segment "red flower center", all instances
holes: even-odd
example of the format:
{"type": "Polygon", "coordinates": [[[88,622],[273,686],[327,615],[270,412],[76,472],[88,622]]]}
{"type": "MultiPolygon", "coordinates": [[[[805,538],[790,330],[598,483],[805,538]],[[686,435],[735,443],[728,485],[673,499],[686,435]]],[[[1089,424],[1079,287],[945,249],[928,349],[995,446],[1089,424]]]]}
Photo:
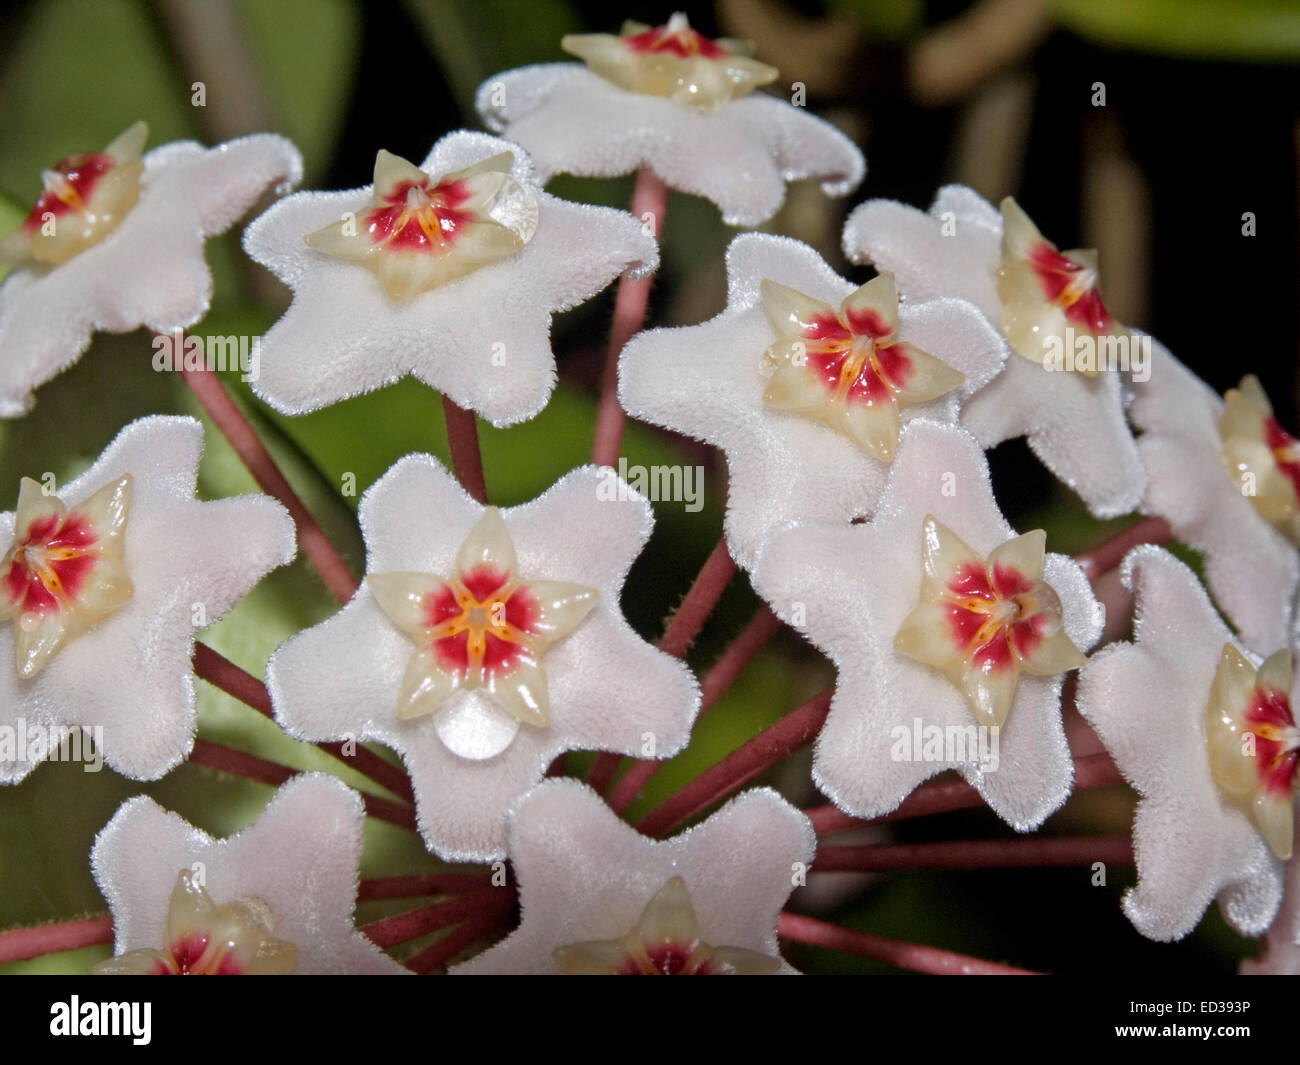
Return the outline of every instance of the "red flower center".
{"type": "Polygon", "coordinates": [[[33,522],[13,553],[8,567],[3,576],[3,588],[11,606],[17,607],[21,613],[47,614],[61,609],[69,602],[77,598],[96,562],[95,549],[98,539],[89,522],[75,512],[62,518],[52,515],[33,522]]]}
{"type": "Polygon", "coordinates": [[[472,194],[465,182],[457,181],[434,184],[430,182],[402,181],[382,197],[385,205],[370,208],[365,212],[364,223],[371,240],[388,248],[406,251],[441,253],[451,248],[465,226],[475,221],[475,212],[460,207],[472,194]]]}
{"type": "Polygon", "coordinates": [[[632,51],[643,54],[652,53],[666,53],[684,58],[699,57],[716,60],[724,58],[728,53],[713,40],[688,27],[679,28],[662,25],[621,39],[632,51]]]}
{"type": "Polygon", "coordinates": [[[464,674],[480,669],[490,676],[511,670],[526,653],[525,639],[536,632],[538,604],[525,588],[503,571],[487,565],[480,565],[463,573],[427,599],[424,605],[426,626],[432,630],[432,647],[439,663],[446,669],[464,674]]]}
{"type": "Polygon", "coordinates": [[[1037,593],[1040,583],[1029,579],[1010,567],[995,565],[991,580],[983,566],[964,565],[949,583],[943,603],[952,638],[973,663],[985,669],[1003,669],[1012,666],[1015,658],[1023,659],[1031,655],[1045,635],[1048,619],[1038,608],[1037,593]]]}
{"type": "Polygon", "coordinates": [[[808,365],[837,399],[850,403],[876,404],[892,399],[894,392],[904,389],[911,375],[912,363],[901,345],[884,341],[892,332],[875,311],[848,311],[843,318],[835,314],[825,314],[812,321],[802,335],[812,343],[805,356],[808,365]]]}
{"type": "Polygon", "coordinates": [[[1251,703],[1244,714],[1244,718],[1255,738],[1255,760],[1257,776],[1265,791],[1272,794],[1289,794],[1300,774],[1300,730],[1296,726],[1288,694],[1275,689],[1258,687],[1253,692],[1251,703]]]}
{"type": "Polygon", "coordinates": [[[1109,333],[1114,320],[1102,302],[1093,271],[1058,251],[1048,243],[1044,242],[1035,246],[1029,254],[1029,262],[1040,282],[1046,298],[1061,307],[1067,320],[1096,334],[1109,333]]]}
{"type": "Polygon", "coordinates": [[[48,186],[39,196],[23,224],[23,231],[30,236],[40,230],[48,213],[57,218],[74,211],[82,211],[100,179],[117,165],[111,157],[102,153],[83,153],[61,159],[52,172],[53,181],[47,180],[48,186]]]}

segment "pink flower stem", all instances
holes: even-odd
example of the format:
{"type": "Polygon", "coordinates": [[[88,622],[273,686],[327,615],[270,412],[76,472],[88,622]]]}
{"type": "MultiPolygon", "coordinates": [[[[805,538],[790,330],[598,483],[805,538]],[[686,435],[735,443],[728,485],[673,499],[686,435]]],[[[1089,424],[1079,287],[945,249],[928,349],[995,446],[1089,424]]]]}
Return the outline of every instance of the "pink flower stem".
{"type": "Polygon", "coordinates": [[[1075,557],[1090,581],[1096,581],[1101,575],[1117,567],[1129,550],[1141,544],[1163,544],[1172,539],[1172,531],[1165,519],[1158,517],[1149,517],[1139,521],[1127,529],[1105,541],[1096,547],[1075,557]]]}
{"type": "Polygon", "coordinates": [[[503,887],[490,892],[477,892],[464,894],[420,908],[407,911],[374,921],[359,929],[379,947],[388,948],[456,924],[466,919],[490,913],[498,917],[515,905],[518,897],[513,889],[503,887]]]}
{"type": "MultiPolygon", "coordinates": [[[[706,621],[737,570],[723,536],[707,558],[656,645],[662,651],[677,658],[682,658],[706,621]]],[[[603,793],[611,782],[622,760],[622,754],[605,752],[597,757],[587,776],[587,782],[595,791],[603,793]]]]}
{"type": "Polygon", "coordinates": [[[479,503],[487,504],[487,495],[475,413],[461,407],[444,394],[442,399],[445,427],[451,455],[453,473],[464,490],[479,503]]]}
{"type": "MultiPolygon", "coordinates": [[[[299,771],[279,763],[202,738],[196,738],[188,760],[193,763],[276,787],[296,775],[299,771]]],[[[362,797],[367,815],[413,831],[417,828],[414,813],[411,807],[363,792],[362,797]]]]}
{"type": "Polygon", "coordinates": [[[435,942],[406,961],[405,965],[417,974],[426,974],[445,965],[468,948],[497,930],[505,927],[509,917],[509,913],[489,913],[480,917],[468,919],[450,930],[435,942]]]}
{"type": "Polygon", "coordinates": [[[637,829],[646,835],[661,836],[735,791],[811,741],[820,729],[829,711],[832,689],[828,688],[786,715],[697,777],[648,813],[636,824],[637,829]]]}
{"type": "Polygon", "coordinates": [[[842,927],[802,915],[784,912],[778,916],[777,932],[781,937],[816,946],[845,952],[917,972],[936,975],[1040,975],[1034,972],[922,945],[883,937],[842,927]]]}
{"type": "MultiPolygon", "coordinates": [[[[883,823],[980,806],[984,801],[977,790],[959,777],[935,781],[918,787],[894,811],[874,819],[858,819],[829,804],[804,809],[817,833],[823,835],[859,826],[883,823]]],[[[1074,790],[1078,791],[1121,783],[1124,779],[1108,754],[1100,753],[1076,758],[1074,790]]]]}
{"type": "Polygon", "coordinates": [[[113,929],[111,917],[105,915],[0,932],[0,964],[27,960],[49,954],[57,953],[113,942],[113,929]]]}
{"type": "MultiPolygon", "coordinates": [[[[653,278],[633,279],[625,275],[619,281],[597,415],[592,454],[593,463],[614,467],[617,463],[626,415],[619,403],[617,392],[619,355],[630,338],[643,328],[653,278]]],[[[653,216],[654,237],[661,235],[666,208],[668,188],[647,166],[638,171],[633,192],[631,210],[639,219],[648,220],[647,215],[653,216]]]]}
{"type": "Polygon", "coordinates": [[[823,846],[818,849],[812,869],[819,872],[859,871],[872,872],[899,870],[972,870],[993,868],[1070,866],[1098,862],[1120,866],[1133,864],[1132,842],[1128,836],[1067,838],[1033,837],[1002,840],[963,840],[948,842],[851,846],[823,846]]]}
{"type": "MultiPolygon", "coordinates": [[[[270,698],[264,683],[205,644],[196,642],[192,665],[197,676],[268,717],[273,718],[270,698]]],[[[345,753],[344,743],[333,742],[314,745],[409,803],[414,801],[413,789],[409,778],[404,771],[363,746],[353,743],[351,753],[345,753]]]]}
{"type": "Polygon", "coordinates": [[[405,875],[364,879],[360,881],[357,898],[361,901],[381,899],[410,898],[428,895],[453,894],[492,889],[491,879],[485,875],[460,873],[405,875]]]}
{"type": "Polygon", "coordinates": [[[719,541],[702,566],[690,588],[666,628],[657,645],[660,650],[676,658],[684,657],[736,572],[737,567],[730,554],[724,537],[719,541]]]}
{"type": "MultiPolygon", "coordinates": [[[[780,628],[781,623],[768,607],[762,607],[718,657],[701,680],[701,717],[729,687],[752,658],[780,628]]],[[[614,811],[621,814],[637,797],[665,763],[661,760],[639,759],[632,764],[609,795],[608,802],[614,811]]]]}
{"type": "Polygon", "coordinates": [[[299,546],[328,589],[341,604],[348,602],[358,586],[358,582],[319,525],[308,511],[275,463],[253,427],[236,405],[215,372],[205,369],[183,371],[182,378],[218,429],[226,438],[262,489],[286,507],[294,522],[299,546]]]}

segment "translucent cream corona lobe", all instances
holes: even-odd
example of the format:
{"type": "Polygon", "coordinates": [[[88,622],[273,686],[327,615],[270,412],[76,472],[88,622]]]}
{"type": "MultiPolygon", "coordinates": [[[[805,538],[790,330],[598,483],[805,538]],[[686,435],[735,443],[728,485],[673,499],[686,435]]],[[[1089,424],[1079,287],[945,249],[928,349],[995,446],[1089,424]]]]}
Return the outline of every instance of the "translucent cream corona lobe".
{"type": "Polygon", "coordinates": [[[634,928],[619,940],[585,942],[555,948],[553,955],[558,969],[564,975],[764,975],[776,972],[782,966],[779,959],[742,948],[712,946],[704,941],[685,880],[675,875],[649,902],[634,928]]]}
{"type": "Polygon", "coordinates": [[[1214,781],[1225,797],[1249,817],[1275,854],[1284,861],[1293,855],[1295,795],[1300,783],[1300,735],[1290,702],[1293,674],[1292,653],[1288,650],[1277,651],[1257,669],[1231,643],[1225,644],[1204,715],[1209,759],[1214,781]]]}
{"type": "Polygon", "coordinates": [[[0,242],[0,261],[20,265],[58,266],[103,240],[116,228],[138,200],[143,166],[141,155],[148,136],[148,125],[138,121],[100,152],[79,153],[60,160],[53,169],[42,171],[43,189],[20,228],[0,242]]]}
{"type": "Polygon", "coordinates": [[[583,60],[592,71],[618,86],[632,92],[663,97],[691,110],[710,111],[777,79],[778,70],[752,59],[753,43],[734,39],[710,39],[690,27],[685,14],[674,14],[665,25],[654,27],[631,21],[625,23],[619,36],[604,34],[569,35],[561,41],[564,50],[583,60]]]}
{"type": "Polygon", "coordinates": [[[397,155],[381,150],[376,159],[373,188],[374,204],[303,238],[314,251],[361,264],[376,274],[388,299],[397,302],[447,283],[519,250],[533,237],[539,219],[536,198],[510,174],[515,156],[505,151],[459,171],[434,177],[397,155]]]}
{"type": "Polygon", "coordinates": [[[1300,442],[1283,428],[1274,416],[1272,407],[1258,379],[1249,374],[1224,396],[1224,412],[1219,426],[1224,461],[1243,495],[1250,499],[1259,515],[1295,543],[1300,545],[1300,442]]]}
{"type": "Polygon", "coordinates": [[[1039,529],[1001,544],[985,559],[929,514],[923,525],[923,574],[919,605],[904,619],[895,637],[896,650],[943,673],[959,689],[980,725],[1002,726],[1010,709],[1021,673],[1049,676],[1082,666],[1087,660],[1064,632],[1062,603],[1056,592],[1043,579],[1045,533],[1039,529]]]}
{"type": "Polygon", "coordinates": [[[114,975],[283,975],[292,971],[298,950],[292,943],[272,938],[274,919],[268,908],[256,899],[216,905],[206,892],[201,882],[189,871],[181,871],[170,898],[162,949],[132,950],[96,965],[96,973],[114,975]]]}
{"type": "Polygon", "coordinates": [[[33,479],[23,478],[15,519],[13,544],[0,562],[0,621],[13,620],[17,671],[22,678],[33,678],[65,643],[130,601],[134,589],[123,560],[125,529],[131,499],[132,479],[128,473],[70,509],[33,479]]]}
{"type": "Polygon", "coordinates": [[[519,578],[513,544],[498,509],[489,507],[475,525],[456,556],[456,573],[448,578],[409,572],[375,573],[366,578],[376,600],[394,624],[416,640],[418,648],[407,669],[398,699],[397,716],[404,719],[436,712],[457,690],[483,688],[501,708],[521,722],[543,728],[550,722],[545,676],[540,660],[547,648],[570,633],[585,617],[599,598],[596,590],[575,584],[519,578]]]}
{"type": "MultiPolygon", "coordinates": [[[[1014,351],[1031,361],[1042,364],[1049,337],[1064,337],[1066,328],[1095,337],[1126,336],[1129,330],[1118,323],[1103,304],[1098,285],[1098,257],[1095,250],[1083,249],[1060,252],[1040,231],[1010,196],[1000,203],[1002,222],[1001,261],[997,272],[998,294],[1002,309],[1002,328],[1014,351]]],[[[1096,376],[1096,370],[1080,370],[1086,377],[1096,376]]]]}
{"type": "Polygon", "coordinates": [[[916,346],[896,339],[898,298],[893,275],[886,272],[849,295],[839,309],[767,279],[761,285],[764,309],[779,339],[765,351],[760,370],[768,382],[763,398],[769,406],[811,417],[849,436],[875,458],[885,462],[892,460],[900,429],[900,411],[903,407],[927,402],[962,385],[966,376],[916,346]]]}

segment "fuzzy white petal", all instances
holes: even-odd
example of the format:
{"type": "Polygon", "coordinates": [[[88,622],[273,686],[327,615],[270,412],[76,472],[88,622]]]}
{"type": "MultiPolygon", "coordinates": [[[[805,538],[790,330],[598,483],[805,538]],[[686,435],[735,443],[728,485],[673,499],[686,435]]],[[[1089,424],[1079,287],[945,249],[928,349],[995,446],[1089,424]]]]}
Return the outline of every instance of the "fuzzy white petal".
{"type": "Polygon", "coordinates": [[[458,974],[555,973],[552,949],[572,943],[621,937],[635,925],[646,904],[674,875],[685,879],[703,939],[712,945],[744,948],[779,957],[775,922],[790,892],[795,864],[811,862],[816,840],[807,818],[768,788],[742,793],[700,825],[666,841],[651,841],[620,820],[594,792],[575,780],[555,780],[538,786],[520,800],[511,815],[509,851],[519,883],[523,917],[521,925],[508,939],[452,970],[458,974]]]}
{"type": "Polygon", "coordinates": [[[1231,637],[1193,573],[1165,550],[1150,545],[1136,548],[1123,560],[1122,575],[1127,587],[1136,592],[1136,642],[1114,644],[1101,651],[1081,672],[1076,701],[1081,714],[1091,723],[1122,772],[1141,796],[1133,829],[1139,882],[1125,897],[1124,910],[1142,934],[1157,940],[1178,940],[1195,928],[1209,903],[1218,896],[1227,920],[1243,934],[1258,935],[1269,925],[1281,896],[1281,865],[1247,818],[1223,801],[1211,775],[1203,718],[1222,650],[1231,637]]]}
{"type": "Polygon", "coordinates": [[[407,971],[356,930],[353,918],[362,845],[363,806],[358,794],[326,774],[302,774],[281,786],[255,822],[229,839],[214,839],[143,795],[125,802],[97,837],[91,856],[91,869],[114,918],[115,952],[162,948],[168,904],[177,873],[201,863],[207,892],[218,904],[252,897],[266,903],[274,917],[274,936],[294,943],[298,952],[294,972],[302,974],[400,974],[407,971]]]}
{"type": "Polygon", "coordinates": [[[757,93],[730,102],[714,112],[695,112],[663,98],[622,90],[579,64],[547,64],[522,68],[493,77],[479,88],[477,105],[488,126],[527,148],[545,180],[558,173],[607,177],[630,173],[646,165],[671,187],[713,200],[728,225],[755,226],[774,215],[784,201],[786,181],[817,177],[829,195],[845,195],[859,184],[866,168],[860,151],[835,127],[776,97],[757,93]]]}
{"type": "Polygon", "coordinates": [[[296,184],[301,178],[301,158],[292,144],[280,136],[259,133],[207,149],[189,141],[160,146],[145,157],[139,202],[106,239],[52,270],[14,270],[0,289],[0,417],[16,417],[30,409],[33,390],[76,361],[88,346],[94,331],[129,332],[142,326],[160,333],[188,327],[204,316],[210,304],[212,281],[204,256],[204,240],[225,231],[244,214],[269,187],[296,184]]]}
{"type": "MultiPolygon", "coordinates": [[[[596,588],[600,599],[578,628],[543,655],[552,722],[546,729],[523,725],[504,752],[476,762],[452,755],[438,737],[436,715],[400,721],[394,716],[401,679],[416,646],[386,618],[365,584],[339,614],[283,643],[268,663],[267,679],[277,718],[290,734],[312,740],[355,738],[383,742],[402,754],[414,782],[420,831],[429,847],[448,860],[491,860],[504,856],[507,807],[541,778],[550,760],[566,749],[595,749],[640,754],[644,732],[653,732],[658,753],[667,757],[684,746],[699,705],[699,688],[688,668],[639,639],[623,617],[618,603],[627,571],[649,536],[653,516],[648,501],[632,492],[608,499],[611,473],[600,467],[583,467],[567,475],[535,501],[500,511],[517,553],[520,577],[569,582],[596,588]]],[[[365,494],[359,507],[369,572],[404,571],[450,574],[459,547],[482,512],[433,457],[413,454],[399,461],[365,494]]],[[[482,692],[465,692],[452,698],[482,700],[482,692]]]]}
{"type": "Polygon", "coordinates": [[[1150,380],[1135,385],[1131,414],[1134,422],[1143,432],[1137,445],[1149,475],[1141,510],[1166,518],[1176,537],[1204,554],[1206,576],[1216,599],[1239,630],[1245,644],[1265,655],[1287,644],[1300,572],[1295,546],[1261,517],[1224,466],[1219,424],[1224,405],[1218,396],[1162,346],[1153,340],[1150,380]]]}
{"type": "MultiPolygon", "coordinates": [[[[787,238],[745,233],[734,240],[727,251],[728,307],[717,317],[699,326],[654,330],[637,335],[623,350],[619,371],[620,400],[632,416],[709,441],[727,454],[730,477],[725,525],[730,551],[741,566],[751,568],[764,535],[776,525],[787,520],[847,520],[872,512],[889,469],[844,434],[801,415],[775,410],[763,400],[765,382],[759,371],[764,350],[777,339],[762,305],[761,284],[767,279],[837,307],[856,287],[835,274],[811,247],[787,238]]],[[[930,402],[903,409],[904,423],[918,416],[954,421],[960,396],[990,381],[1006,356],[998,336],[973,307],[956,299],[908,303],[900,306],[898,338],[914,344],[967,375],[963,388],[930,402]]]]}
{"type": "Polygon", "coordinates": [[[283,414],[301,414],[383,386],[411,373],[499,427],[528,419],[544,407],[556,380],[550,337],[551,315],[587,300],[624,272],[644,275],[658,266],[657,246],[640,221],[623,211],[566,202],[539,191],[528,157],[516,146],[484,134],[457,131],[439,140],[422,166],[433,175],[460,170],[507,150],[515,155],[512,176],[538,199],[539,222],[533,237],[517,252],[434,289],[397,302],[388,299],[374,274],[357,264],[312,251],[302,237],[370,204],[370,188],[339,192],[305,192],[286,198],[254,221],[245,232],[245,249],[295,291],[290,309],[263,337],[261,377],[253,386],[260,396],[283,414]]]}
{"type": "MultiPolygon", "coordinates": [[[[943,675],[894,651],[894,635],[918,599],[922,573],[921,532],[925,517],[932,514],[983,556],[1015,535],[995,506],[982,449],[968,433],[959,428],[917,419],[904,429],[888,483],[872,521],[851,527],[799,522],[773,535],[754,570],[755,586],[781,617],[792,623],[835,662],[839,675],[830,714],[814,749],[814,779],[838,807],[858,817],[875,817],[893,810],[918,783],[949,768],[961,768],[995,811],[1018,830],[1033,829],[1067,798],[1073,772],[1060,716],[1061,676],[1031,677],[1022,674],[999,743],[997,769],[980,773],[973,761],[897,759],[891,753],[900,730],[915,735],[914,722],[942,728],[971,726],[973,719],[962,696],[943,675]]],[[[1077,564],[1062,556],[1048,554],[1043,577],[1061,595],[1064,629],[1077,647],[1087,650],[1100,636],[1104,613],[1077,564]]]]}
{"type": "MultiPolygon", "coordinates": [[[[56,492],[65,503],[73,504],[130,472],[135,486],[125,536],[125,564],[135,588],[129,603],[65,645],[37,676],[23,681],[14,670],[13,625],[0,625],[0,724],[12,726],[24,718],[29,732],[33,726],[102,726],[105,762],[132,779],[157,779],[181,761],[192,747],[196,708],[191,663],[197,605],[202,605],[208,625],[220,618],[270,570],[291,561],[296,549],[292,520],[280,504],[260,494],[199,503],[193,496],[202,444],[202,426],[191,418],[158,416],[140,419],[124,428],[91,468],[56,492]]],[[[34,768],[30,762],[0,763],[0,782],[17,782],[34,768]]],[[[0,514],[0,542],[11,542],[14,515],[0,514]]]]}
{"type": "MultiPolygon", "coordinates": [[[[1003,371],[963,407],[962,422],[986,448],[1023,435],[1046,468],[1081,496],[1095,517],[1110,518],[1133,511],[1141,499],[1146,475],[1124,415],[1125,395],[1118,372],[1106,372],[1090,378],[1072,372],[1048,371],[1022,357],[1007,357],[1003,371]]],[[[911,300],[953,295],[974,303],[999,332],[1003,314],[997,291],[997,271],[1000,260],[1001,221],[996,209],[962,185],[943,188],[928,213],[891,200],[871,200],[861,205],[848,217],[843,234],[844,253],[855,262],[870,262],[895,274],[900,291],[911,300]]]]}

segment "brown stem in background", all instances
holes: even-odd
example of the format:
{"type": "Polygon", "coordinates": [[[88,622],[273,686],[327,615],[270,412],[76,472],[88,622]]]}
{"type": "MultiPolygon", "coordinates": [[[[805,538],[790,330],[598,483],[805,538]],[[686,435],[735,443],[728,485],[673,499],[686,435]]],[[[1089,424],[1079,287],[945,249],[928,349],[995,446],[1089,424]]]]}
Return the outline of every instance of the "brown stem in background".
{"type": "Polygon", "coordinates": [[[464,490],[479,503],[487,504],[487,495],[475,414],[461,407],[444,394],[442,402],[446,432],[450,449],[453,473],[464,490]]]}

